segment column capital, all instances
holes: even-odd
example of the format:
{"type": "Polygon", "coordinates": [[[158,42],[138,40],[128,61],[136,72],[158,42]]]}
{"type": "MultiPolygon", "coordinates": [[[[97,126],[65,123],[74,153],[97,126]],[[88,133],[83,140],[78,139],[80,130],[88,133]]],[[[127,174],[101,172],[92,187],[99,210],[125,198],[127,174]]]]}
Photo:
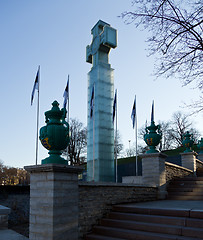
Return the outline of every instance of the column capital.
{"type": "Polygon", "coordinates": [[[185,152],[179,154],[182,156],[195,156],[199,155],[195,152],[193,151],[191,152],[185,152]]]}
{"type": "Polygon", "coordinates": [[[29,172],[31,173],[46,172],[57,172],[72,173],[76,174],[81,173],[84,169],[82,167],[78,167],[66,165],[60,164],[45,164],[41,165],[37,165],[25,166],[24,169],[29,172]]]}
{"type": "Polygon", "coordinates": [[[167,158],[167,155],[161,152],[157,152],[159,153],[150,153],[146,154],[148,153],[142,154],[139,156],[143,159],[144,158],[158,158],[156,157],[163,158],[167,158]]]}

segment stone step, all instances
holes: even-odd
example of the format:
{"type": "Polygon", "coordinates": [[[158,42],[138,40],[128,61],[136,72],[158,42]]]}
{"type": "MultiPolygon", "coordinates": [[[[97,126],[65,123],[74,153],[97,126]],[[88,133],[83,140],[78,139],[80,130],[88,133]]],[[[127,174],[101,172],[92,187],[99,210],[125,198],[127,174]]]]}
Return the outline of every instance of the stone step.
{"type": "Polygon", "coordinates": [[[197,238],[174,235],[160,233],[156,233],[141,231],[125,229],[121,228],[117,228],[100,226],[96,226],[94,229],[94,233],[99,234],[104,236],[108,236],[120,239],[125,238],[123,239],[129,240],[133,239],[142,240],[199,240],[203,238],[197,238]]]}
{"type": "Polygon", "coordinates": [[[169,196],[192,196],[203,197],[203,192],[195,191],[185,192],[187,191],[181,191],[179,192],[169,192],[169,196]]]}
{"type": "Polygon", "coordinates": [[[136,207],[133,205],[115,205],[117,206],[113,206],[113,211],[119,212],[132,213],[144,214],[155,215],[167,216],[182,217],[189,217],[190,215],[190,210],[186,209],[181,209],[163,208],[154,208],[140,207],[136,207]]]}
{"type": "Polygon", "coordinates": [[[175,195],[169,194],[167,198],[167,200],[183,200],[198,201],[203,201],[203,196],[193,196],[179,195],[175,195]]]}
{"type": "Polygon", "coordinates": [[[133,221],[109,219],[102,219],[101,221],[101,225],[107,227],[120,228],[125,229],[142,231],[147,232],[153,232],[166,234],[177,235],[181,235],[182,228],[179,226],[169,225],[157,223],[141,222],[133,221]]]}
{"type": "Polygon", "coordinates": [[[122,220],[102,219],[101,224],[103,226],[107,227],[120,228],[125,229],[142,231],[147,232],[152,232],[156,233],[167,234],[190,237],[199,237],[199,238],[203,237],[203,229],[199,228],[195,228],[180,226],[169,225],[160,223],[151,223],[131,221],[122,220]]]}
{"type": "Polygon", "coordinates": [[[175,187],[170,187],[166,190],[169,192],[192,192],[203,193],[203,188],[197,188],[199,187],[192,188],[194,187],[183,187],[181,188],[177,187],[173,186],[175,187]]]}
{"type": "Polygon", "coordinates": [[[188,179],[187,181],[183,180],[178,180],[180,181],[172,181],[169,185],[169,186],[173,185],[177,185],[181,187],[181,186],[188,185],[197,186],[195,185],[202,186],[203,186],[203,181],[191,180],[189,181],[188,179]]]}
{"type": "Polygon", "coordinates": [[[125,220],[134,221],[144,222],[157,223],[172,225],[178,226],[195,227],[199,228],[203,228],[203,220],[201,219],[192,218],[178,217],[161,216],[157,215],[149,215],[130,213],[125,213],[115,212],[111,212],[108,216],[109,219],[125,220]]]}
{"type": "Polygon", "coordinates": [[[89,234],[91,235],[87,235],[85,238],[85,240],[124,240],[126,239],[120,238],[108,237],[108,236],[93,234],[89,234]]]}

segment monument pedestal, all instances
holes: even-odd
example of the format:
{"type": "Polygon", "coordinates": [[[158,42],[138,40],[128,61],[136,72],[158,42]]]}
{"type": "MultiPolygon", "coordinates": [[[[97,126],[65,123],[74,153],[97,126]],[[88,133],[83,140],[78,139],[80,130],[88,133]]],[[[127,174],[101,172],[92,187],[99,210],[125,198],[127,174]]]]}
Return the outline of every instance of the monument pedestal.
{"type": "Polygon", "coordinates": [[[159,194],[158,198],[160,199],[164,199],[167,193],[166,190],[166,180],[165,163],[165,159],[168,156],[162,153],[152,153],[150,154],[143,154],[141,155],[142,161],[142,174],[143,178],[142,180],[143,184],[152,185],[150,186],[158,187],[159,189],[159,194]]]}
{"type": "Polygon", "coordinates": [[[81,172],[81,168],[78,168],[60,164],[43,164],[45,165],[26,166],[25,169],[26,171],[30,172],[30,230],[29,239],[32,240],[78,240],[78,173],[81,172]]]}
{"type": "Polygon", "coordinates": [[[185,152],[181,153],[182,168],[183,167],[184,167],[191,170],[195,173],[196,171],[196,159],[197,153],[195,152],[185,152]]]}

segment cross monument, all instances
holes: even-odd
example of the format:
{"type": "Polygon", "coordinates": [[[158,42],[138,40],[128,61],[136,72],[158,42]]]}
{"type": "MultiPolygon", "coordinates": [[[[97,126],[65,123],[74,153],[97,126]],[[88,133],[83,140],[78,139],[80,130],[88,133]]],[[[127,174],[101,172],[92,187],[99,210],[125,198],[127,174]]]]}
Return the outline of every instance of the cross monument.
{"type": "Polygon", "coordinates": [[[113,71],[114,71],[109,63],[109,53],[112,48],[117,48],[117,33],[116,29],[112,28],[109,24],[99,20],[96,25],[92,28],[91,33],[93,37],[92,39],[92,43],[86,47],[86,62],[91,63],[92,67],[88,75],[88,124],[87,147],[87,181],[102,181],[111,182],[115,181],[114,176],[114,135],[113,116],[112,118],[113,110],[114,86],[114,80],[113,71]],[[90,113],[92,108],[92,114],[90,113]]]}

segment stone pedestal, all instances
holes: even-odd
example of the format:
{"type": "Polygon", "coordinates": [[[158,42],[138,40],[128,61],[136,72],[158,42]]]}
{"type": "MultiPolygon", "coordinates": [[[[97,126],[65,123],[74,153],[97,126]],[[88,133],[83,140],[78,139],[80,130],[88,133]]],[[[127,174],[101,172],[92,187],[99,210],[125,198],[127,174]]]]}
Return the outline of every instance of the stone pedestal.
{"type": "Polygon", "coordinates": [[[159,189],[159,199],[164,199],[167,193],[166,190],[166,179],[165,164],[165,160],[167,156],[167,155],[160,153],[153,153],[149,154],[145,154],[141,155],[142,161],[142,174],[143,178],[142,180],[143,184],[145,184],[149,185],[149,184],[154,187],[158,187],[159,189]]]}
{"type": "Polygon", "coordinates": [[[198,159],[203,162],[203,153],[199,153],[201,154],[198,154],[198,159]]]}
{"type": "Polygon", "coordinates": [[[185,153],[181,153],[182,168],[183,167],[184,167],[193,171],[194,172],[196,172],[196,159],[197,153],[195,152],[187,152],[185,153]]]}
{"type": "Polygon", "coordinates": [[[8,227],[8,216],[11,211],[11,209],[4,206],[0,205],[0,230],[5,229],[9,228],[8,227]]]}
{"type": "Polygon", "coordinates": [[[78,173],[81,172],[81,169],[65,165],[55,164],[44,164],[46,165],[30,166],[24,167],[30,174],[30,229],[29,240],[78,240],[78,173]]]}

